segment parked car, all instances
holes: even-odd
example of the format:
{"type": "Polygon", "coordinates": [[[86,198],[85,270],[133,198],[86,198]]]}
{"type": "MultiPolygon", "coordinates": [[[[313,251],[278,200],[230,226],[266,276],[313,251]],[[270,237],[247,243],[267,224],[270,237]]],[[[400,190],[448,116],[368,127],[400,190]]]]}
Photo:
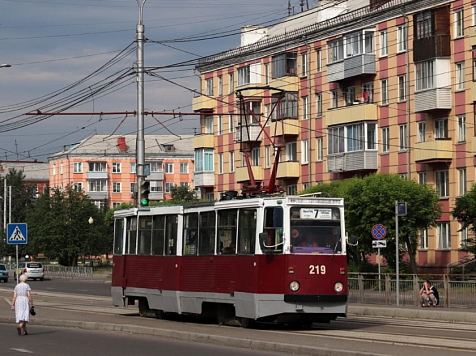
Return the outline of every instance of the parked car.
{"type": "Polygon", "coordinates": [[[6,283],[7,281],[8,283],[9,274],[5,264],[0,264],[0,280],[6,283]]]}
{"type": "MultiPolygon", "coordinates": [[[[34,280],[38,279],[42,281],[44,280],[45,270],[42,264],[43,263],[35,262],[21,262],[18,266],[18,273],[19,275],[26,274],[29,279],[34,279],[34,280]]],[[[16,280],[16,275],[14,272],[14,277],[16,280]]]]}

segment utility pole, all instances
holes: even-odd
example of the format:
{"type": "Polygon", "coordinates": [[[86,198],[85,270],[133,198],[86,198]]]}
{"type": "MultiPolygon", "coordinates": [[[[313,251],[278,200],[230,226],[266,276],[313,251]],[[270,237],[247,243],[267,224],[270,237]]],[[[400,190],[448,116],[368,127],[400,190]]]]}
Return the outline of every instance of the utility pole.
{"type": "Polygon", "coordinates": [[[144,174],[145,156],[144,122],[144,45],[144,40],[143,8],[146,0],[140,1],[141,0],[136,0],[139,8],[139,17],[136,29],[137,53],[137,98],[137,129],[136,152],[137,191],[137,207],[141,207],[141,199],[139,191],[141,183],[145,178],[144,174]]]}

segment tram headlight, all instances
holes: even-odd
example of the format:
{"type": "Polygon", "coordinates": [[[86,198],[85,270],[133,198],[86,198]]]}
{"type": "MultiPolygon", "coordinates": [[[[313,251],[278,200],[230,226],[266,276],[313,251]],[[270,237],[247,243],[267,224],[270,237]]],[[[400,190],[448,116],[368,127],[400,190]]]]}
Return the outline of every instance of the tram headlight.
{"type": "Polygon", "coordinates": [[[295,292],[299,290],[300,286],[299,282],[295,281],[292,281],[289,286],[291,290],[291,291],[295,292]]]}
{"type": "Polygon", "coordinates": [[[343,288],[343,284],[341,282],[337,282],[336,284],[335,282],[334,289],[337,292],[342,292],[343,288]]]}

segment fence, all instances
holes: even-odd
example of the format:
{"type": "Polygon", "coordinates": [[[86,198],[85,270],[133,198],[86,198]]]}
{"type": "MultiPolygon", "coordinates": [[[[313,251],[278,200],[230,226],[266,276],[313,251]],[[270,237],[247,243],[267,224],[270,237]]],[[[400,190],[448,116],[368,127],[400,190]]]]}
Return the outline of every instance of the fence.
{"type": "MultiPolygon", "coordinates": [[[[454,274],[424,275],[425,276],[400,274],[399,283],[399,305],[404,306],[421,306],[421,301],[419,293],[423,283],[426,279],[430,279],[432,284],[437,288],[439,295],[439,306],[447,308],[476,308],[476,275],[458,275],[454,274]]],[[[396,305],[396,281],[395,274],[357,273],[349,273],[348,283],[349,295],[349,302],[354,303],[396,305]]]]}
{"type": "Polygon", "coordinates": [[[93,279],[93,267],[78,267],[62,266],[46,265],[44,266],[47,278],[70,278],[89,279],[93,279]]]}

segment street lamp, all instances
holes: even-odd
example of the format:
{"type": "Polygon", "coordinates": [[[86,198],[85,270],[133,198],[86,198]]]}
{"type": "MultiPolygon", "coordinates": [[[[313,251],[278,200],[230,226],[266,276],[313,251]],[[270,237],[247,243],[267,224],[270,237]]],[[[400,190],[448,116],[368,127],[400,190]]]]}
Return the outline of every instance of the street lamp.
{"type": "Polygon", "coordinates": [[[88,220],[89,226],[90,226],[89,231],[89,245],[91,242],[91,234],[92,226],[94,222],[94,220],[91,216],[88,220]]]}
{"type": "Polygon", "coordinates": [[[0,64],[0,68],[4,68],[11,67],[11,65],[9,64],[0,64]]]}

